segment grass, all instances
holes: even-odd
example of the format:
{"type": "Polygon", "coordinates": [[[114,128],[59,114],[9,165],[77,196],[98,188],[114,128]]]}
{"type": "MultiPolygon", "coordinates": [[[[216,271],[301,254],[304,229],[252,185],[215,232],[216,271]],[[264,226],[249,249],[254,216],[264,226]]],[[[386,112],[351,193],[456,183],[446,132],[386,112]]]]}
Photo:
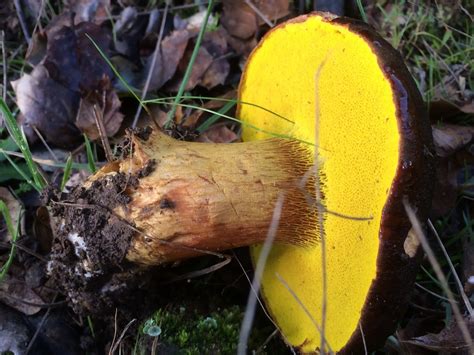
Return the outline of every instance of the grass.
{"type": "Polygon", "coordinates": [[[446,92],[447,87],[446,81],[459,81],[459,76],[465,75],[466,87],[470,88],[474,87],[474,77],[465,74],[474,66],[474,57],[472,53],[474,49],[474,24],[466,12],[474,13],[474,6],[464,10],[461,4],[452,5],[435,2],[421,2],[415,3],[408,0],[399,0],[394,2],[376,1],[376,17],[371,19],[369,23],[376,27],[391,43],[395,48],[401,51],[423,95],[426,102],[430,102],[432,98],[439,95],[449,97],[453,95],[446,92]]]}
{"type": "MultiPolygon", "coordinates": [[[[19,233],[19,226],[13,226],[12,218],[9,210],[7,205],[0,199],[0,213],[3,217],[5,221],[8,233],[11,237],[11,244],[12,244],[7,261],[5,263],[0,269],[0,283],[3,282],[11,265],[12,265],[16,250],[16,243],[19,233]]],[[[18,218],[18,222],[21,220],[18,218]]]]}

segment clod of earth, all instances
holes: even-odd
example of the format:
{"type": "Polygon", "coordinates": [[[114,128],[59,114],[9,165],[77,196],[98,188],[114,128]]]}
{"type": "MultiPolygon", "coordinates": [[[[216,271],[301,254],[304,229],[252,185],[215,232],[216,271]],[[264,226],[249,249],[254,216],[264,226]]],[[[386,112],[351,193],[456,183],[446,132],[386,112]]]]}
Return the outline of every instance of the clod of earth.
{"type": "MultiPolygon", "coordinates": [[[[411,226],[405,212],[403,200],[415,208],[421,221],[426,219],[431,198],[433,147],[430,127],[421,97],[399,54],[367,25],[351,20],[316,13],[291,20],[270,31],[249,58],[240,86],[238,115],[243,121],[243,144],[208,144],[177,141],[159,132],[131,136],[128,158],[107,165],[69,196],[48,196],[56,223],[56,238],[49,268],[77,307],[89,312],[114,302],[113,292],[123,293],[129,281],[137,281],[136,273],[146,276],[146,268],[235,247],[258,244],[265,240],[277,199],[283,194],[284,200],[276,239],[262,279],[264,300],[286,341],[304,353],[322,348],[343,353],[362,353],[376,349],[395,328],[407,302],[421,254],[410,230],[411,226]],[[323,293],[326,279],[326,313],[323,321],[323,293]],[[325,246],[326,264],[322,266],[322,246],[325,246]],[[319,330],[324,322],[324,342],[319,330]],[[263,107],[284,117],[277,116],[258,107],[263,107]]],[[[260,246],[251,248],[254,260],[258,259],[260,246]]]]}

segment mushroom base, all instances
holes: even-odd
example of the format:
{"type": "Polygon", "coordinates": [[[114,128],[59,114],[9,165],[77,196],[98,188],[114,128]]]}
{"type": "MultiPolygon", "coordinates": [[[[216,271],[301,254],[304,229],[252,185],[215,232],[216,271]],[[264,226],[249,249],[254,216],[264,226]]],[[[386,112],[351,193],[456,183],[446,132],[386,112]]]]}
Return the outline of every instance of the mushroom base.
{"type": "Polygon", "coordinates": [[[156,131],[147,140],[132,135],[128,158],[105,165],[81,187],[62,197],[51,195],[49,199],[50,209],[56,223],[55,236],[49,271],[72,300],[76,300],[76,310],[92,312],[115,306],[116,295],[137,286],[137,274],[146,274],[149,267],[263,242],[266,237],[271,221],[275,204],[280,194],[286,194],[280,225],[276,238],[277,242],[298,245],[317,244],[316,226],[316,210],[307,200],[314,201],[314,177],[306,178],[312,166],[312,153],[310,147],[297,141],[276,138],[255,142],[230,144],[208,144],[177,141],[156,131]]]}

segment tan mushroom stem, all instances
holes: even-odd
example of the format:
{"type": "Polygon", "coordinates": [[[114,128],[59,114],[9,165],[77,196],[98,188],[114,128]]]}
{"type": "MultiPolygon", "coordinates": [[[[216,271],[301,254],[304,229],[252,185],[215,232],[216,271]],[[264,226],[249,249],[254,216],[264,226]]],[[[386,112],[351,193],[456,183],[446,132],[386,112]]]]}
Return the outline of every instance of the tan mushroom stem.
{"type": "Polygon", "coordinates": [[[132,223],[139,230],[133,238],[127,254],[127,260],[149,266],[201,255],[206,251],[217,251],[260,243],[265,240],[279,193],[285,193],[285,198],[281,220],[276,237],[277,242],[299,244],[315,242],[314,231],[316,222],[315,209],[310,206],[307,199],[312,199],[309,187],[315,182],[310,178],[301,189],[302,180],[312,166],[312,147],[298,141],[278,138],[245,143],[223,144],[206,144],[178,141],[156,131],[146,141],[134,136],[132,140],[133,151],[130,157],[119,162],[110,164],[101,169],[91,180],[96,180],[118,172],[135,174],[152,162],[155,166],[150,174],[139,179],[138,187],[126,189],[132,200],[127,205],[116,208],[114,212],[125,220],[132,223]]]}

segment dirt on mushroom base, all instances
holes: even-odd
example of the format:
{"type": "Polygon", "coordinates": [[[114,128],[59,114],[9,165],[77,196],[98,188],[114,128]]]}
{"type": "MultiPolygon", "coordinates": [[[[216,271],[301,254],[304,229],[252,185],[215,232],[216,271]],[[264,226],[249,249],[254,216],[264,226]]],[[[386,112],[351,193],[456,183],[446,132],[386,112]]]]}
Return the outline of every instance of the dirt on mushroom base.
{"type": "Polygon", "coordinates": [[[145,176],[153,171],[153,166],[149,164],[133,176],[122,173],[113,174],[102,179],[94,181],[88,188],[78,187],[68,194],[61,194],[50,188],[45,192],[44,197],[53,217],[57,222],[55,228],[55,238],[47,271],[58,285],[63,289],[75,311],[81,314],[90,313],[100,318],[110,316],[113,305],[122,304],[133,298],[132,304],[141,304],[137,284],[142,284],[153,274],[123,261],[134,233],[133,226],[121,219],[112,212],[113,207],[126,204],[131,200],[125,192],[137,186],[139,178],[145,176]],[[66,220],[75,222],[66,224],[66,220]]]}

